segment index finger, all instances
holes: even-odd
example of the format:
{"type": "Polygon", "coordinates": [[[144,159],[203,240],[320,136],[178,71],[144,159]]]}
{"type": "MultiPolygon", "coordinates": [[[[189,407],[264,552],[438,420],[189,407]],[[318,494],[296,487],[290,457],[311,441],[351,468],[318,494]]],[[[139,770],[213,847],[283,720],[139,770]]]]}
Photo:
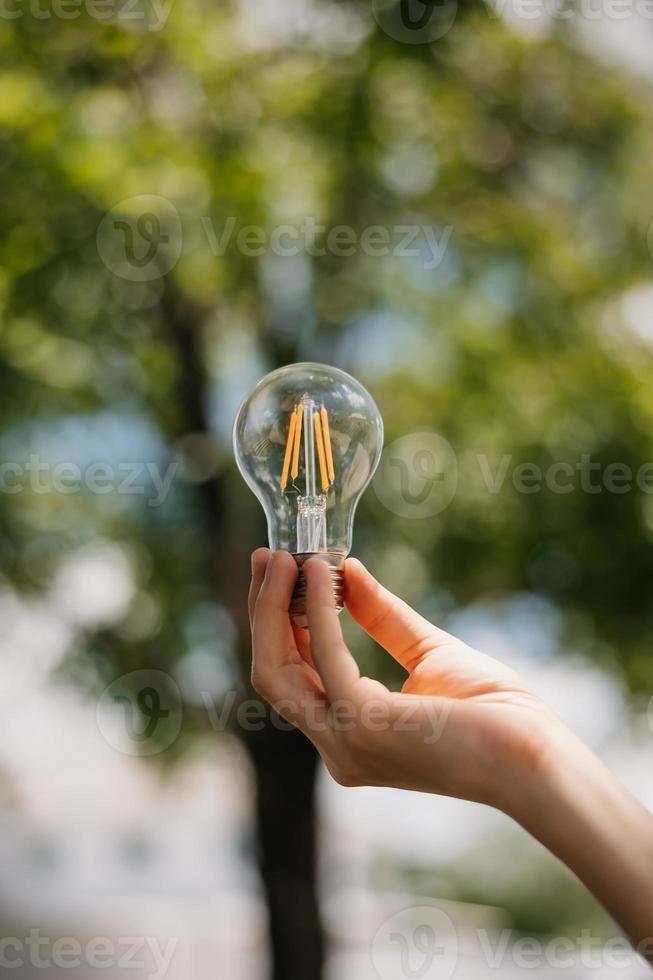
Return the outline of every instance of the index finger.
{"type": "Polygon", "coordinates": [[[253,637],[253,678],[268,678],[279,666],[301,659],[295,645],[289,614],[289,607],[297,575],[297,566],[291,555],[285,552],[278,551],[273,553],[268,561],[264,579],[254,606],[252,631],[253,637]]]}
{"type": "Polygon", "coordinates": [[[253,626],[254,612],[259,593],[262,585],[267,567],[271,554],[270,549],[266,548],[258,548],[253,553],[251,559],[252,575],[248,599],[248,606],[250,625],[251,629],[253,626]]]}
{"type": "Polygon", "coordinates": [[[328,698],[332,702],[350,695],[355,684],[360,678],[360,673],[357,665],[345,643],[336,609],[330,572],[326,564],[318,559],[308,559],[303,568],[307,583],[306,598],[307,615],[313,659],[323,684],[328,698]]]}

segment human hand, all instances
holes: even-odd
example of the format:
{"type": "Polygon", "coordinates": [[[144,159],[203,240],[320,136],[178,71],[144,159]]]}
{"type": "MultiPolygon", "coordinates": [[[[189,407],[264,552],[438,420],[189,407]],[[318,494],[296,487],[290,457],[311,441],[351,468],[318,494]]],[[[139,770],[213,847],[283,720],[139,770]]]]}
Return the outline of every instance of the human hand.
{"type": "Polygon", "coordinates": [[[329,571],[319,559],[306,562],[308,632],[294,627],[288,612],[297,573],[296,563],[289,554],[261,549],[254,553],[249,605],[253,634],[253,685],[281,715],[294,723],[313,741],[334,778],[343,785],[386,785],[464,798],[495,805],[517,820],[576,873],[638,946],[639,951],[653,962],[653,816],[619,783],[604,765],[509,668],[432,625],[382,586],[355,559],[346,561],[346,604],[354,619],[404,667],[408,675],[401,692],[392,692],[380,682],[363,676],[345,644],[334,604],[329,571]]]}
{"type": "Polygon", "coordinates": [[[534,768],[549,745],[548,731],[564,727],[557,717],[511,669],[434,626],[382,586],[354,558],[346,561],[346,605],[354,619],[406,669],[408,675],[401,692],[392,692],[376,680],[362,676],[346,645],[334,605],[328,568],[318,560],[306,562],[308,631],[295,628],[287,613],[297,574],[296,564],[289,554],[261,549],[254,554],[250,609],[253,631],[253,685],[281,715],[294,723],[314,742],[333,778],[345,785],[386,785],[471,799],[507,808],[506,795],[513,791],[521,773],[534,768]]]}

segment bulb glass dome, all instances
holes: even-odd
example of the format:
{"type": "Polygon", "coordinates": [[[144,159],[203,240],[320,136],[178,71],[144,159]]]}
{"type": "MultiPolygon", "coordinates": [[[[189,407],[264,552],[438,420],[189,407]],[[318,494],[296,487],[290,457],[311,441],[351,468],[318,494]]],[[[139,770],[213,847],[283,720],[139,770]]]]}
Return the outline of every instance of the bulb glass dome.
{"type": "Polygon", "coordinates": [[[242,476],[261,502],[267,518],[270,548],[300,555],[323,552],[346,555],[351,549],[354,513],[360,496],[371,479],[378,464],[383,442],[383,423],[375,402],[363,386],[346,372],[318,363],[300,363],[283,367],[265,376],[246,397],[237,414],[234,429],[234,452],[242,476]]]}

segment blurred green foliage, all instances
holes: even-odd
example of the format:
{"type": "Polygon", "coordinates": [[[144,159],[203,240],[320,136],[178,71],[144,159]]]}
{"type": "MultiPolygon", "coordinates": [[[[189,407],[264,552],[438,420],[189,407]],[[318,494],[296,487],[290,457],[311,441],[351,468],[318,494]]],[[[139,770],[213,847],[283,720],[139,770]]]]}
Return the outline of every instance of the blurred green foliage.
{"type": "MultiPolygon", "coordinates": [[[[458,490],[449,508],[429,521],[396,517],[369,491],[360,508],[355,549],[387,583],[436,616],[469,601],[531,590],[549,597],[564,614],[565,643],[623,673],[634,691],[652,689],[653,495],[641,492],[518,493],[509,478],[496,494],[483,484],[479,453],[495,473],[504,457],[545,467],[556,461],[622,462],[636,470],[653,458],[650,256],[647,245],[653,103],[638,81],[604,65],[560,27],[535,40],[513,31],[481,5],[461,7],[450,33],[430,46],[401,45],[381,32],[365,3],[323,4],[335,29],[266,31],[235,3],[186,0],[172,4],[166,25],[155,32],[141,22],[24,16],[3,22],[0,37],[0,168],[4,201],[0,219],[0,397],[5,461],[40,452],[57,461],[181,461],[171,492],[160,508],[134,496],[24,492],[0,494],[0,552],[4,576],[27,594],[43,592],[65,554],[98,538],[119,543],[131,562],[137,590],[125,620],[88,633],[67,660],[80,681],[97,686],[132,668],[176,666],[200,647],[231,663],[247,646],[244,608],[249,548],[265,540],[258,507],[233,469],[228,434],[237,401],[261,373],[287,359],[329,360],[354,372],[372,391],[385,418],[388,443],[415,430],[437,430],[453,445],[460,467],[458,490]],[[445,258],[435,270],[396,256],[248,256],[231,242],[222,255],[213,254],[207,228],[219,236],[229,219],[271,232],[281,224],[299,225],[310,215],[323,227],[421,224],[453,231],[445,258]],[[178,210],[184,231],[180,259],[167,275],[140,283],[121,278],[103,262],[95,238],[104,213],[139,195],[158,195],[178,210]]],[[[349,631],[364,662],[377,657],[365,640],[349,631]]]]}

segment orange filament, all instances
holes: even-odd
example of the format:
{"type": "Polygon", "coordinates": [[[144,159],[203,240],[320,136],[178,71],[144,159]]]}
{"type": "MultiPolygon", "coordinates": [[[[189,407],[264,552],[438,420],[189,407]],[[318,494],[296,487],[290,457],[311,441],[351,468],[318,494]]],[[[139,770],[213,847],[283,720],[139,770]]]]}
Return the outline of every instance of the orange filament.
{"type": "Polygon", "coordinates": [[[292,462],[291,476],[293,480],[297,478],[299,471],[299,457],[302,433],[303,408],[303,404],[300,402],[296,411],[297,412],[294,436],[294,446],[292,462]]]}
{"type": "Polygon", "coordinates": [[[333,482],[335,478],[335,474],[329,426],[326,409],[323,405],[320,412],[324,442],[328,475],[329,481],[333,482]]]}
{"type": "Polygon", "coordinates": [[[323,442],[322,426],[320,420],[320,415],[315,414],[314,418],[315,440],[318,454],[320,473],[323,491],[328,491],[330,485],[327,473],[327,467],[323,442]]]}
{"type": "Polygon", "coordinates": [[[281,487],[282,491],[286,489],[289,470],[294,441],[297,418],[297,410],[295,409],[291,414],[290,419],[282,471],[281,480],[281,487]]]}

